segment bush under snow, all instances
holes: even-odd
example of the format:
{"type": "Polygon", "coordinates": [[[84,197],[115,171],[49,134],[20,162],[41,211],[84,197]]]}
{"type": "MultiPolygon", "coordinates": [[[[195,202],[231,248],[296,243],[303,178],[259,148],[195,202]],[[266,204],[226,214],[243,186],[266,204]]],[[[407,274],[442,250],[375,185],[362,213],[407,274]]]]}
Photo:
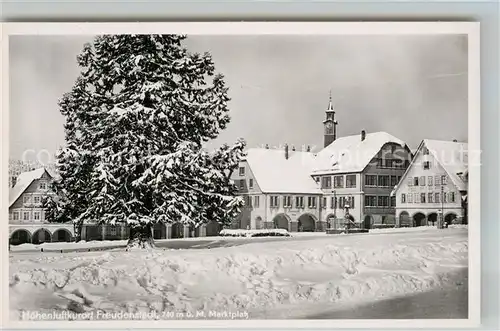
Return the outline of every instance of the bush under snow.
{"type": "Polygon", "coordinates": [[[252,237],[275,236],[290,236],[290,234],[287,230],[283,229],[251,229],[247,230],[241,229],[223,229],[219,235],[223,237],[252,237]]]}

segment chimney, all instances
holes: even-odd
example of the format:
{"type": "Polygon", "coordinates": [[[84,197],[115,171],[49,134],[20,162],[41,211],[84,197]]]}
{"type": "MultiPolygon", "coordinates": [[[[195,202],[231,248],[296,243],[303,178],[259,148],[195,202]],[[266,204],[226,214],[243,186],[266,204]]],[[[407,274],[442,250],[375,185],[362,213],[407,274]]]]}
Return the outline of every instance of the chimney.
{"type": "Polygon", "coordinates": [[[361,133],[361,141],[364,141],[366,137],[366,133],[365,130],[362,130],[361,133]]]}
{"type": "Polygon", "coordinates": [[[456,143],[458,142],[457,139],[454,139],[453,142],[456,143]]]}
{"type": "Polygon", "coordinates": [[[295,146],[292,146],[292,151],[296,151],[295,146]]]}
{"type": "Polygon", "coordinates": [[[289,157],[289,148],[287,144],[285,144],[285,159],[288,159],[289,157]]]}
{"type": "Polygon", "coordinates": [[[307,148],[307,152],[310,152],[311,150],[310,146],[308,144],[307,148]]]}
{"type": "Polygon", "coordinates": [[[267,143],[265,146],[265,149],[269,149],[269,145],[267,143]]]}

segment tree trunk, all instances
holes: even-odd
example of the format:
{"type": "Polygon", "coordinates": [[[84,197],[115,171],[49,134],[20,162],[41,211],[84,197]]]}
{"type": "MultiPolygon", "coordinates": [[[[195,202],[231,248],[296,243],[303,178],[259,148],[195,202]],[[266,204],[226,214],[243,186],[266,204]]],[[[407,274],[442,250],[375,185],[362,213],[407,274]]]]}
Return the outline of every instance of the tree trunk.
{"type": "Polygon", "coordinates": [[[130,225],[130,229],[129,238],[127,245],[127,250],[132,248],[147,249],[154,248],[154,242],[152,234],[152,225],[150,224],[143,225],[139,224],[133,224],[135,225],[130,225]]]}

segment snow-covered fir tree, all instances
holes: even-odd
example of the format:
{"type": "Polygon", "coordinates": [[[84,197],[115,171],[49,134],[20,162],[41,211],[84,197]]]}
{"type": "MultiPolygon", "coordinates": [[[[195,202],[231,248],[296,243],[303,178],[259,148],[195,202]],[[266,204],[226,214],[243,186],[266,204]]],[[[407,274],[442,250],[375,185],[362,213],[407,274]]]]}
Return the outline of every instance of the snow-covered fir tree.
{"type": "Polygon", "coordinates": [[[235,195],[235,188],[229,177],[243,156],[244,140],[238,140],[234,146],[224,145],[211,153],[202,148],[204,143],[217,137],[230,121],[227,103],[229,99],[222,75],[217,75],[210,54],[192,54],[181,44],[185,36],[171,35],[107,35],[96,37],[91,44],[86,44],[78,59],[81,72],[71,91],[60,100],[60,109],[66,120],[65,129],[66,147],[59,151],[57,167],[60,177],[53,186],[58,198],[47,202],[49,213],[56,219],[71,219],[79,225],[86,221],[111,224],[126,223],[130,226],[129,246],[149,247],[153,245],[152,227],[156,221],[181,222],[194,228],[211,220],[226,224],[236,216],[244,201],[235,195]]]}

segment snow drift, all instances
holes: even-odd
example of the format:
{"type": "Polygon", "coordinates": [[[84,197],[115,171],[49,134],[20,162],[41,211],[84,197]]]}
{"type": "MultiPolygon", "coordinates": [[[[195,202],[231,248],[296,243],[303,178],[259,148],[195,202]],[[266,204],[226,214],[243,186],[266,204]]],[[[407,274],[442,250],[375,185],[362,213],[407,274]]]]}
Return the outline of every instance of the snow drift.
{"type": "MultiPolygon", "coordinates": [[[[157,313],[155,318],[162,318],[162,313],[175,311],[194,315],[198,311],[247,311],[249,318],[263,318],[282,308],[287,306],[285,317],[294,317],[308,305],[331,304],[338,305],[360,303],[432,289],[447,281],[446,274],[467,266],[468,245],[466,229],[448,229],[444,231],[433,231],[357,236],[320,237],[316,240],[300,241],[293,240],[243,245],[235,247],[198,250],[158,250],[150,252],[135,251],[131,252],[118,251],[59,254],[39,254],[10,256],[10,301],[11,319],[20,319],[24,311],[99,312],[157,313]]],[[[83,313],[80,318],[91,318],[83,313]]]]}

